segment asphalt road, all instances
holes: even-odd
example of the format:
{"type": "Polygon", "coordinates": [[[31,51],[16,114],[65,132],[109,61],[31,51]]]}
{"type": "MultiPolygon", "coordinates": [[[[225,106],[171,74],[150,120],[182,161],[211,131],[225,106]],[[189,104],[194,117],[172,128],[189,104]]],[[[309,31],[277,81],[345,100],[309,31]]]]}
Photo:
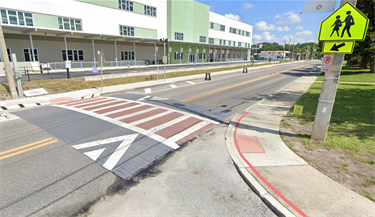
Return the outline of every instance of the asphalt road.
{"type": "MultiPolygon", "coordinates": [[[[33,73],[29,75],[31,81],[38,80],[62,79],[67,79],[67,72],[54,72],[48,73],[44,69],[43,74],[39,73],[33,73]]],[[[103,70],[103,74],[110,74],[125,73],[145,71],[152,71],[157,70],[157,66],[150,65],[146,67],[141,66],[141,68],[137,68],[109,69],[103,70]]],[[[79,77],[92,76],[100,75],[100,70],[99,73],[94,73],[91,71],[83,71],[81,72],[70,72],[70,78],[75,78],[79,77]]],[[[181,65],[173,65],[167,66],[167,69],[175,69],[193,67],[192,63],[188,64],[190,65],[185,64],[181,65]]],[[[21,81],[28,81],[28,75],[22,71],[21,81]]],[[[6,76],[0,76],[0,84],[8,83],[6,76]]],[[[209,66],[213,65],[212,63],[206,64],[208,63],[198,63],[197,66],[209,66]]],[[[217,62],[219,63],[214,64],[215,66],[220,65],[226,65],[228,64],[221,62],[217,62]]],[[[256,60],[255,63],[260,63],[265,62],[264,60],[256,60]]],[[[228,65],[239,64],[238,62],[229,62],[228,65]]],[[[159,65],[159,71],[163,70],[163,65],[159,65]]]]}
{"type": "MultiPolygon", "coordinates": [[[[133,125],[120,123],[119,118],[112,119],[107,116],[91,112],[88,107],[79,108],[73,105],[50,106],[12,112],[19,117],[1,123],[2,144],[0,148],[0,189],[2,193],[0,197],[0,216],[44,216],[48,215],[71,216],[85,209],[88,205],[107,193],[109,196],[89,211],[94,215],[127,214],[140,215],[148,214],[160,216],[180,214],[193,215],[270,216],[274,215],[248,187],[236,171],[226,150],[224,134],[228,122],[234,114],[250,106],[304,75],[314,62],[296,63],[266,70],[251,70],[247,74],[241,72],[212,77],[211,81],[199,79],[132,90],[131,92],[101,97],[100,99],[122,104],[135,103],[137,108],[166,110],[168,114],[183,114],[181,121],[194,120],[200,123],[207,122],[210,127],[196,139],[174,151],[168,140],[173,139],[178,140],[173,136],[162,141],[156,134],[161,135],[164,128],[172,131],[181,126],[177,124],[141,130],[133,125]],[[108,169],[110,147],[114,150],[122,146],[128,149],[115,168],[108,169]],[[25,146],[43,140],[40,147],[14,155],[7,153],[10,149],[13,154],[25,149],[25,146]],[[130,170],[146,166],[146,161],[153,166],[132,177],[130,170]],[[121,141],[131,140],[129,145],[108,139],[126,136],[121,141]],[[97,149],[87,143],[101,141],[97,149]],[[270,76],[275,70],[283,73],[270,76]],[[83,143],[86,149],[80,149],[83,143]],[[111,197],[115,192],[117,197],[111,197]]],[[[131,117],[127,114],[127,120],[138,116],[131,117]]]]}

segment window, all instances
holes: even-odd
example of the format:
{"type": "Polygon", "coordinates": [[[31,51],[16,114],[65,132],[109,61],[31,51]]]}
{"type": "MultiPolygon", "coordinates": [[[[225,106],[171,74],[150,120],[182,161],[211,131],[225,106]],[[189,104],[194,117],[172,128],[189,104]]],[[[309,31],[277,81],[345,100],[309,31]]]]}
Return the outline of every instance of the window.
{"type": "Polygon", "coordinates": [[[242,31],[242,35],[244,35],[245,31],[242,31]]]}
{"type": "Polygon", "coordinates": [[[82,31],[81,22],[81,20],[68,18],[58,17],[58,21],[59,29],[69,30],[76,31],[82,31]]]}
{"type": "Polygon", "coordinates": [[[183,40],[183,33],[181,33],[175,32],[175,40],[183,40]]]}
{"type": "Polygon", "coordinates": [[[242,43],[240,42],[238,42],[238,47],[241,47],[242,43]]]}
{"type": "Polygon", "coordinates": [[[223,40],[223,45],[226,45],[226,40],[223,40]]]}
{"type": "Polygon", "coordinates": [[[233,54],[233,58],[235,58],[235,54],[233,54]]]}
{"type": "Polygon", "coordinates": [[[239,35],[241,35],[241,30],[239,30],[239,35]]]}
{"type": "Polygon", "coordinates": [[[121,26],[120,27],[120,35],[129,36],[134,36],[134,29],[133,27],[121,26]]]}
{"type": "Polygon", "coordinates": [[[130,11],[133,11],[133,2],[125,0],[118,0],[119,4],[119,9],[130,11]]]}
{"type": "MultiPolygon", "coordinates": [[[[84,51],[82,50],[67,50],[68,54],[68,60],[73,61],[84,61],[84,51]]],[[[64,50],[62,50],[62,57],[63,61],[66,61],[67,60],[66,55],[66,51],[64,50]]]]}
{"type": "Polygon", "coordinates": [[[233,46],[236,46],[236,42],[234,40],[233,42],[233,46]]]}
{"type": "Polygon", "coordinates": [[[121,60],[134,60],[134,51],[121,51],[121,60]]]}
{"type": "Polygon", "coordinates": [[[249,32],[246,32],[246,36],[250,37],[249,36],[249,32]]]}
{"type": "Polygon", "coordinates": [[[225,31],[225,26],[224,25],[220,25],[220,31],[225,31]]]}
{"type": "Polygon", "coordinates": [[[214,44],[214,39],[213,38],[209,38],[209,44],[214,44]]]}
{"type": "Polygon", "coordinates": [[[234,28],[230,28],[233,30],[230,32],[236,34],[237,33],[237,29],[234,28]]]}
{"type": "Polygon", "coordinates": [[[219,45],[222,45],[222,40],[220,38],[219,43],[219,45]]]}
{"type": "Polygon", "coordinates": [[[179,60],[179,59],[183,60],[183,53],[177,52],[175,52],[174,57],[175,60],[179,60]]]}
{"type": "Polygon", "coordinates": [[[145,5],[144,8],[144,14],[152,16],[156,16],[156,8],[148,6],[145,5]]]}
{"type": "MultiPolygon", "coordinates": [[[[28,62],[33,61],[32,56],[32,50],[29,48],[25,48],[27,49],[23,49],[24,56],[24,60],[28,62]]],[[[39,61],[38,54],[38,50],[36,49],[34,49],[34,55],[35,61],[39,61]]]]}
{"type": "Polygon", "coordinates": [[[227,57],[229,60],[230,58],[230,54],[228,52],[227,57]]]}
{"type": "Polygon", "coordinates": [[[31,13],[26,13],[18,11],[8,10],[1,9],[1,15],[2,19],[1,19],[3,24],[7,24],[27,26],[33,26],[33,18],[31,13]]]}
{"type": "Polygon", "coordinates": [[[203,55],[203,59],[205,59],[205,53],[199,53],[199,59],[202,59],[202,55],[203,55]]]}
{"type": "Polygon", "coordinates": [[[213,29],[214,29],[214,23],[212,21],[210,24],[210,28],[213,29]]]}
{"type": "MultiPolygon", "coordinates": [[[[11,51],[11,49],[9,48],[7,48],[7,54],[10,62],[12,62],[11,51]]],[[[0,60],[1,62],[5,62],[4,61],[1,57],[0,60]]]]}
{"type": "Polygon", "coordinates": [[[228,41],[228,45],[231,46],[231,41],[228,41]]]}
{"type": "Polygon", "coordinates": [[[204,36],[200,36],[200,40],[199,41],[203,43],[206,43],[206,37],[204,36]]]}

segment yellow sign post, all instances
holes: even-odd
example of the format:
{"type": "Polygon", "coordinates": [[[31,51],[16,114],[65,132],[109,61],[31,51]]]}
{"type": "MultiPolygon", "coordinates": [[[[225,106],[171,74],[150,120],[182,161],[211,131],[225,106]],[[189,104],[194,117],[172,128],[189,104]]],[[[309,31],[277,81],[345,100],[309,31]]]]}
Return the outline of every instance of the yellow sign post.
{"type": "Polygon", "coordinates": [[[321,22],[318,37],[318,41],[354,41],[358,40],[363,41],[365,38],[367,30],[369,23],[369,19],[350,3],[347,2],[329,16],[323,21],[321,22]]]}
{"type": "Polygon", "coordinates": [[[322,53],[327,54],[351,54],[353,51],[355,42],[353,41],[337,41],[333,42],[329,41],[330,42],[324,42],[322,50],[322,53]]]}

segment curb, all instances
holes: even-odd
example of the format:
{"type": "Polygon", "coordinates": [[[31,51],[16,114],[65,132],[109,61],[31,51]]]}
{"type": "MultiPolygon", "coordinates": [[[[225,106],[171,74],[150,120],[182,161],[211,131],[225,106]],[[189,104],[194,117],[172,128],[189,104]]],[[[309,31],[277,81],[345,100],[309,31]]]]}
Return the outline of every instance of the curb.
{"type": "Polygon", "coordinates": [[[238,153],[234,143],[234,133],[236,126],[236,124],[240,117],[248,112],[242,112],[234,117],[231,121],[225,135],[226,141],[227,149],[233,161],[236,168],[241,176],[244,180],[257,195],[266,203],[268,207],[272,210],[279,216],[292,217],[297,217],[291,212],[265,189],[255,178],[251,173],[247,171],[248,166],[246,164],[242,159],[238,153]]]}

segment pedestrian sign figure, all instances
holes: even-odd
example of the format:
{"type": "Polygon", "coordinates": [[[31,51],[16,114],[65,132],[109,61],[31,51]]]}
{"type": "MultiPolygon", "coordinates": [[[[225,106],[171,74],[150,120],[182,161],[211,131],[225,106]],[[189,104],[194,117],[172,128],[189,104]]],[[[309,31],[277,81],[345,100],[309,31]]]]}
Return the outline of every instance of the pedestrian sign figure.
{"type": "Polygon", "coordinates": [[[351,11],[348,11],[346,12],[347,16],[344,21],[346,23],[341,35],[341,39],[344,35],[346,29],[347,31],[347,33],[350,38],[351,36],[350,32],[350,28],[353,24],[354,26],[354,20],[351,14],[351,11]]]}
{"type": "Polygon", "coordinates": [[[339,36],[339,32],[338,32],[340,27],[342,26],[342,23],[340,19],[340,15],[338,15],[337,17],[336,15],[336,20],[332,26],[330,27],[332,27],[334,26],[333,30],[330,36],[331,38],[333,34],[336,30],[337,36],[339,36]]]}

